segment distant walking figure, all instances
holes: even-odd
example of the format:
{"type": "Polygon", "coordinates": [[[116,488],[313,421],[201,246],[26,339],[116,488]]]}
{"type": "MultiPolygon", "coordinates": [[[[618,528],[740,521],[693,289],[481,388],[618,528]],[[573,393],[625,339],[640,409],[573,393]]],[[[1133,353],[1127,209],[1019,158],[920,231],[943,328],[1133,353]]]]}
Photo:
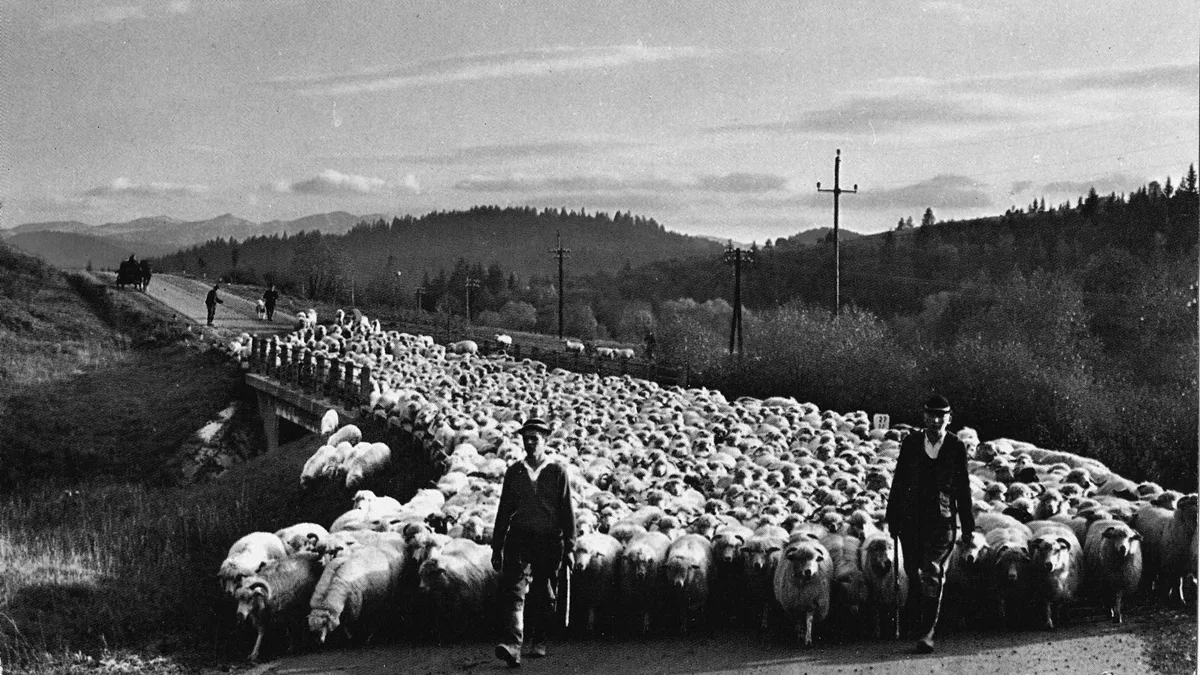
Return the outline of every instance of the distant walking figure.
{"type": "Polygon", "coordinates": [[[152,274],[149,262],[145,259],[142,259],[139,264],[141,287],[142,292],[147,291],[151,278],[152,274]]]}
{"type": "Polygon", "coordinates": [[[223,304],[223,301],[217,295],[219,288],[219,283],[214,285],[212,289],[207,294],[205,302],[207,310],[207,326],[213,326],[216,306],[219,303],[223,304]]]}
{"type": "Polygon", "coordinates": [[[270,284],[262,296],[265,306],[267,321],[272,321],[275,308],[279,294],[275,289],[274,285],[270,284]]]}

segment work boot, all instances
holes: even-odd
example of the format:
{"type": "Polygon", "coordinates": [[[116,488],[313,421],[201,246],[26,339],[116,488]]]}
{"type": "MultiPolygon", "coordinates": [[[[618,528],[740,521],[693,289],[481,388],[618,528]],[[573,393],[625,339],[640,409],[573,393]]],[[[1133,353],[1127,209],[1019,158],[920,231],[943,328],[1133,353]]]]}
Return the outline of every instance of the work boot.
{"type": "Polygon", "coordinates": [[[503,661],[511,668],[515,668],[520,666],[520,661],[521,655],[519,646],[500,644],[495,647],[495,654],[499,659],[503,661]]]}

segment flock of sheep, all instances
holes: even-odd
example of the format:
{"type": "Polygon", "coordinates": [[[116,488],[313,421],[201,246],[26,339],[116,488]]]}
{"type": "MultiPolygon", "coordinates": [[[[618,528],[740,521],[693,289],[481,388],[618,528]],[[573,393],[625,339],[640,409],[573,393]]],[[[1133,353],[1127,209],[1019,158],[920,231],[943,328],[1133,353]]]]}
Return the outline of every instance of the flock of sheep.
{"type": "MultiPolygon", "coordinates": [[[[328,526],[303,522],[274,533],[252,532],[234,544],[218,573],[240,616],[259,628],[251,660],[270,629],[324,641],[331,633],[364,638],[395,625],[443,641],[492,627],[496,577],[490,563],[490,540],[504,469],[524,456],[516,432],[526,415],[537,413],[555,426],[547,442],[553,459],[567,466],[576,505],[578,532],[570,597],[571,631],[684,633],[738,622],[759,631],[786,632],[807,646],[819,636],[843,639],[883,634],[909,585],[891,536],[880,528],[900,441],[912,427],[871,428],[866,412],[837,413],[789,398],[727,400],[716,390],[667,387],[627,376],[601,377],[434,343],[429,337],[382,330],[378,323],[340,314],[330,326],[310,323],[279,340],[371,365],[373,391],[361,414],[407,431],[441,464],[442,477],[406,502],[355,487],[391,461],[387,444],[364,442],[358,426],[340,425],[333,412],[323,422],[328,441],[305,464],[300,482],[344,481],[349,509],[328,526]]],[[[969,544],[959,542],[948,568],[942,626],[1017,628],[1035,622],[1050,630],[1078,604],[1100,605],[1119,623],[1127,598],[1195,603],[1197,562],[1197,497],[1123,479],[1096,460],[1005,439],[981,441],[972,429],[957,432],[967,445],[977,528],[969,544]]]]}

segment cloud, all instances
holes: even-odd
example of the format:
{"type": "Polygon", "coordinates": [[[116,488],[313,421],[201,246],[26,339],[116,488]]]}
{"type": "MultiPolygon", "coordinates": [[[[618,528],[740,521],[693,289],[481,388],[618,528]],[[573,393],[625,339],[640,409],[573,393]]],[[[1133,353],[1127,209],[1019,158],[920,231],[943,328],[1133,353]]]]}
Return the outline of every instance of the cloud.
{"type": "Polygon", "coordinates": [[[517,174],[502,177],[492,176],[473,176],[459,181],[454,187],[463,191],[490,192],[517,192],[546,191],[607,193],[612,192],[647,192],[672,194],[685,191],[727,193],[763,193],[782,189],[787,184],[784,177],[769,174],[732,173],[721,175],[703,175],[691,180],[674,180],[656,177],[627,178],[615,175],[599,174],[552,177],[517,174]]]}
{"type": "Polygon", "coordinates": [[[978,103],[909,95],[855,97],[832,107],[802,113],[797,119],[777,122],[747,123],[713,127],[705,130],[712,133],[733,132],[761,132],[781,134],[812,133],[845,133],[874,134],[934,126],[1008,122],[1020,116],[1016,111],[992,109],[978,103]]]}
{"type": "Polygon", "coordinates": [[[1119,173],[1115,173],[1091,180],[1077,181],[1058,181],[1049,183],[1043,186],[1042,190],[1048,193],[1081,195],[1086,194],[1093,188],[1101,195],[1134,191],[1146,184],[1146,180],[1119,173]]]}
{"type": "Polygon", "coordinates": [[[351,74],[331,74],[308,77],[276,77],[271,83],[295,88],[299,94],[319,96],[356,94],[478,81],[557,75],[568,72],[591,70],[602,70],[688,58],[698,58],[706,53],[691,47],[650,47],[637,44],[594,48],[560,48],[468,55],[454,58],[419,62],[386,69],[373,69],[351,74]]]}
{"type": "Polygon", "coordinates": [[[390,181],[380,178],[342,173],[332,169],[327,169],[313,177],[293,182],[280,181],[271,186],[275,192],[297,194],[330,196],[335,195],[348,196],[391,194],[399,192],[417,193],[421,190],[415,176],[408,174],[400,181],[390,181]]]}
{"type": "Polygon", "coordinates": [[[208,192],[208,187],[203,185],[162,182],[153,182],[143,183],[135,182],[126,177],[117,177],[110,184],[93,188],[84,192],[84,196],[103,198],[173,198],[200,195],[208,192]]]}
{"type": "Polygon", "coordinates": [[[768,174],[732,173],[721,176],[703,176],[698,179],[698,185],[700,189],[717,192],[756,193],[769,192],[783,189],[788,181],[784,177],[768,174]]]}
{"type": "MultiPolygon", "coordinates": [[[[878,210],[895,209],[925,209],[985,208],[993,205],[993,200],[984,190],[987,186],[966,176],[947,174],[942,174],[917,183],[894,188],[860,188],[859,192],[841,198],[842,208],[878,210]]],[[[793,209],[798,207],[827,208],[831,207],[831,196],[814,192],[781,198],[759,197],[742,200],[741,205],[746,207],[768,209],[793,209]]]]}
{"type": "Polygon", "coordinates": [[[1013,182],[1010,189],[1010,194],[1015,195],[1020,194],[1028,190],[1033,185],[1033,181],[1025,180],[1013,182]]]}
{"type": "Polygon", "coordinates": [[[72,30],[94,25],[116,26],[127,22],[140,21],[163,16],[187,14],[192,8],[190,0],[173,0],[169,2],[154,2],[143,4],[106,5],[67,13],[52,17],[42,24],[45,30],[72,30]]]}

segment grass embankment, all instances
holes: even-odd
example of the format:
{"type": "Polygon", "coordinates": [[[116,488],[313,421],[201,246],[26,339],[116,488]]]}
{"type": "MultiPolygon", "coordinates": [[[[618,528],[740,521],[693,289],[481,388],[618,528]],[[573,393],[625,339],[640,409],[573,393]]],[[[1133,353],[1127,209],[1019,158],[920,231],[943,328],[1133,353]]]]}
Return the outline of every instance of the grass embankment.
{"type": "Polygon", "coordinates": [[[172,324],[154,303],[137,292],[109,290],[85,274],[62,274],[0,246],[0,498],[0,664],[10,672],[61,672],[111,670],[168,672],[245,658],[246,636],[236,631],[229,608],[223,604],[213,575],[230,544],[248,531],[278,528],[307,516],[327,522],[338,504],[334,498],[300,496],[295,476],[312,449],[301,440],[205,486],[177,486],[183,442],[243,392],[241,371],[219,353],[205,349],[182,324],[172,324]]]}

